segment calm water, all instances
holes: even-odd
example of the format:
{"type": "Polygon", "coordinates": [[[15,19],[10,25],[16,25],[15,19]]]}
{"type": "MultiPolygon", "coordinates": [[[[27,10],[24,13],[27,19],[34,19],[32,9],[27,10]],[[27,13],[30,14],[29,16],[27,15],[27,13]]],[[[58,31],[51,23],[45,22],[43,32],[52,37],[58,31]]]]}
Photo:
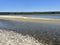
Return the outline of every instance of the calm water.
{"type": "Polygon", "coordinates": [[[0,19],[0,29],[4,29],[8,30],[12,31],[10,30],[15,31],[21,34],[25,35],[29,34],[28,35],[33,37],[39,41],[40,42],[41,40],[44,45],[45,45],[43,42],[47,43],[51,45],[50,43],[51,41],[52,45],[59,45],[60,45],[60,24],[56,23],[52,23],[44,22],[33,22],[19,21],[14,21],[10,20],[0,19]],[[55,43],[56,43],[57,44],[55,44],[55,43]]]}

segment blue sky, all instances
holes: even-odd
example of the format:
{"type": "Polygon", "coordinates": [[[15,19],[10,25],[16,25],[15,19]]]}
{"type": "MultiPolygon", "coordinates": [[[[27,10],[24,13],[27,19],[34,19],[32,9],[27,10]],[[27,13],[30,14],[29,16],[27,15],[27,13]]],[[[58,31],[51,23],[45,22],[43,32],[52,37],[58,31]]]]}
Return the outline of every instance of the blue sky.
{"type": "Polygon", "coordinates": [[[44,11],[60,11],[60,0],[0,0],[0,12],[32,12],[30,11],[35,12],[41,11],[39,12],[44,11]]]}

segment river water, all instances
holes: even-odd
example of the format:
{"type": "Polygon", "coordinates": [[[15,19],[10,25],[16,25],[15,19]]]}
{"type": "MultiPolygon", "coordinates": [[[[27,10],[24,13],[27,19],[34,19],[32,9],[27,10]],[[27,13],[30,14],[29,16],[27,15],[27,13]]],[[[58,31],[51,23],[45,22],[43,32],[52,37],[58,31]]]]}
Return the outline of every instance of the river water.
{"type": "MultiPolygon", "coordinates": [[[[10,20],[0,19],[0,29],[5,29],[15,31],[21,34],[26,35],[28,34],[29,35],[33,37],[39,41],[39,42],[46,43],[52,45],[60,45],[60,24],[56,23],[48,22],[31,22],[23,21],[19,21],[15,20],[15,21],[10,20]]],[[[49,15],[51,14],[47,15],[46,14],[44,15],[17,15],[20,16],[32,17],[41,18],[39,17],[44,18],[51,18],[60,19],[60,15],[58,14],[54,15],[54,14],[49,15]]]]}

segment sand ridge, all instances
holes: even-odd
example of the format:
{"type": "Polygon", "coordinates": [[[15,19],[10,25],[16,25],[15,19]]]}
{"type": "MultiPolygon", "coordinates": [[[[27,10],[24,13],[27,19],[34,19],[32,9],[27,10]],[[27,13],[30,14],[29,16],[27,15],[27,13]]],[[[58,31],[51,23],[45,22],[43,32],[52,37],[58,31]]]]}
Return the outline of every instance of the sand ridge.
{"type": "Polygon", "coordinates": [[[2,15],[4,16],[0,16],[0,19],[5,19],[16,20],[21,20],[28,21],[32,21],[41,22],[39,21],[46,22],[53,22],[60,23],[60,19],[56,19],[48,18],[34,18],[30,17],[18,16],[12,16],[8,15],[10,16],[6,16],[2,15]]]}

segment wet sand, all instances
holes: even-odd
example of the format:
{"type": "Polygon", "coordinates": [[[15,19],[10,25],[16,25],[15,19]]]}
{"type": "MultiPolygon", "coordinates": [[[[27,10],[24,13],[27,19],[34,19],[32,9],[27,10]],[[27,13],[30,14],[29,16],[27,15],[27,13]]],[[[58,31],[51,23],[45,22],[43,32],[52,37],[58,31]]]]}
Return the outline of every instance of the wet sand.
{"type": "Polygon", "coordinates": [[[21,33],[23,35],[27,35],[28,33],[28,35],[33,37],[40,42],[44,44],[47,43],[45,44],[56,45],[60,45],[60,24],[59,23],[47,22],[32,22],[19,20],[10,20],[0,19],[0,29],[5,29],[11,31],[18,32],[16,33],[21,33]]]}

